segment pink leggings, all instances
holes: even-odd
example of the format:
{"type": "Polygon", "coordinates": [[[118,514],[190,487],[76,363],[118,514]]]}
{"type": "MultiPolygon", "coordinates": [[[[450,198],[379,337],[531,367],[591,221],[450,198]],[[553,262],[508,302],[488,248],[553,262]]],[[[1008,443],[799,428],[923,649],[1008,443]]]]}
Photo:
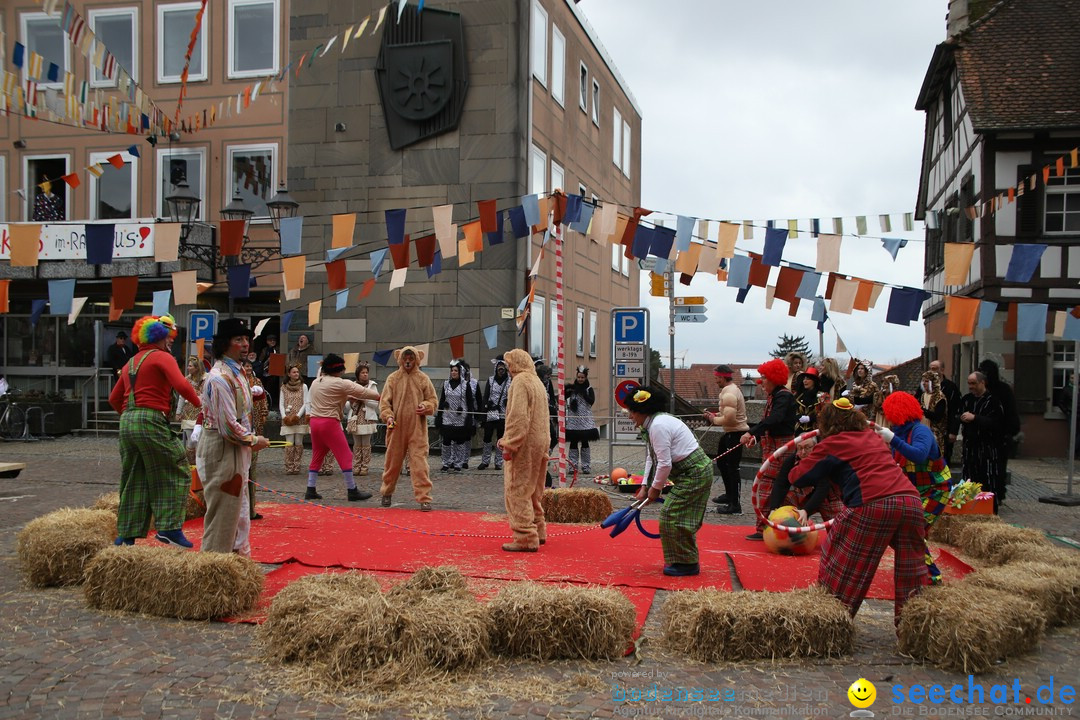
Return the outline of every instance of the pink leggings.
{"type": "Polygon", "coordinates": [[[309,466],[309,471],[318,471],[322,466],[324,458],[328,451],[333,454],[340,468],[343,472],[352,470],[352,454],[340,422],[337,418],[315,417],[310,417],[310,432],[313,450],[311,462],[309,466]]]}

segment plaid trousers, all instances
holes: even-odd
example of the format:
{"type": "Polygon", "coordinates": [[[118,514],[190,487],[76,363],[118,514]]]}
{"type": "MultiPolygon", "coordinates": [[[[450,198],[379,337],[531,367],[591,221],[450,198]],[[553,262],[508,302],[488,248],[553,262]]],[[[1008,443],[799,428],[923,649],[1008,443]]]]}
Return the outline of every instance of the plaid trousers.
{"type": "Polygon", "coordinates": [[[925,585],[927,580],[925,528],[921,499],[913,495],[895,495],[875,500],[856,508],[846,508],[837,516],[822,545],[818,581],[847,606],[852,616],[856,614],[867,593],[885,549],[892,546],[894,553],[895,622],[898,622],[904,603],[925,585]]]}
{"type": "Polygon", "coordinates": [[[163,531],[180,529],[185,519],[186,498],[191,482],[190,466],[182,443],[171,431],[164,414],[159,410],[129,406],[121,415],[119,441],[121,459],[120,500],[117,521],[118,537],[145,537],[148,533],[152,515],[156,530],[163,531]]]}
{"type": "Polygon", "coordinates": [[[687,564],[698,563],[699,557],[695,534],[701,527],[708,502],[712,481],[711,462],[708,456],[699,448],[682,460],[674,463],[669,478],[674,484],[665,499],[659,521],[665,564],[682,563],[687,564]]]}
{"type": "MultiPolygon", "coordinates": [[[[752,500],[754,506],[767,514],[768,502],[773,489],[773,483],[779,472],[781,463],[774,461],[769,461],[762,472],[757,484],[757,488],[752,500]]],[[[771,434],[765,434],[760,439],[759,443],[761,450],[763,463],[780,447],[792,440],[794,436],[783,436],[774,438],[771,434]]],[[[756,532],[762,532],[767,526],[763,518],[759,516],[756,520],[756,532]]]]}

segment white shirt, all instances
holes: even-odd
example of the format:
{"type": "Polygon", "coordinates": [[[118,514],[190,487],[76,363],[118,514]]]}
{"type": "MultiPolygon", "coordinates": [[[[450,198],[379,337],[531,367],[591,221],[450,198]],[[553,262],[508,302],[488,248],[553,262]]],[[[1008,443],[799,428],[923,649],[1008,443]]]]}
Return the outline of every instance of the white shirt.
{"type": "MultiPolygon", "coordinates": [[[[682,461],[700,447],[691,430],[680,419],[667,414],[655,414],[643,425],[648,432],[650,444],[656,457],[656,470],[651,486],[662,489],[666,484],[674,462],[682,461]]],[[[644,476],[648,479],[652,465],[651,455],[646,461],[644,476]]]]}

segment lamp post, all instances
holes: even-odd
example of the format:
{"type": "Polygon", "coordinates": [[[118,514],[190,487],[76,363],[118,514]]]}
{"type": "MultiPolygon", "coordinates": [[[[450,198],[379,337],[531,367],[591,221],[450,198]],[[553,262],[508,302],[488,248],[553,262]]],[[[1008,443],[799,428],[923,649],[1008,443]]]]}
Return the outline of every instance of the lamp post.
{"type": "Polygon", "coordinates": [[[291,218],[295,217],[298,211],[299,205],[289,194],[282,182],[276,195],[267,203],[274,231],[278,234],[280,240],[281,231],[280,224],[282,218],[291,218]]]}
{"type": "Polygon", "coordinates": [[[177,183],[175,191],[165,198],[169,208],[172,221],[181,224],[180,241],[185,245],[192,226],[198,214],[201,198],[191,190],[185,178],[177,183]]]}

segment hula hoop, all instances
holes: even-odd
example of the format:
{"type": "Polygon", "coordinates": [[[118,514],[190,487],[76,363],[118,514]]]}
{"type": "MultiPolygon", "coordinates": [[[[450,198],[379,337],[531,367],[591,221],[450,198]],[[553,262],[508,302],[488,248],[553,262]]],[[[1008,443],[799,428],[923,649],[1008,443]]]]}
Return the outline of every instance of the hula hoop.
{"type": "Polygon", "coordinates": [[[270,440],[267,448],[281,448],[290,447],[294,445],[294,443],[290,441],[280,440],[270,440]]]}
{"type": "MultiPolygon", "coordinates": [[[[765,470],[772,462],[782,463],[788,452],[794,451],[796,445],[800,442],[816,437],[820,431],[815,429],[799,435],[774,451],[769,457],[765,458],[761,466],[755,474],[751,492],[751,502],[758,517],[775,530],[787,533],[805,533],[818,530],[826,530],[833,524],[834,520],[830,519],[823,522],[795,528],[787,525],[782,525],[770,520],[764,512],[762,508],[757,505],[757,488],[765,470]]],[[[762,501],[767,502],[766,498],[762,501]]]]}

